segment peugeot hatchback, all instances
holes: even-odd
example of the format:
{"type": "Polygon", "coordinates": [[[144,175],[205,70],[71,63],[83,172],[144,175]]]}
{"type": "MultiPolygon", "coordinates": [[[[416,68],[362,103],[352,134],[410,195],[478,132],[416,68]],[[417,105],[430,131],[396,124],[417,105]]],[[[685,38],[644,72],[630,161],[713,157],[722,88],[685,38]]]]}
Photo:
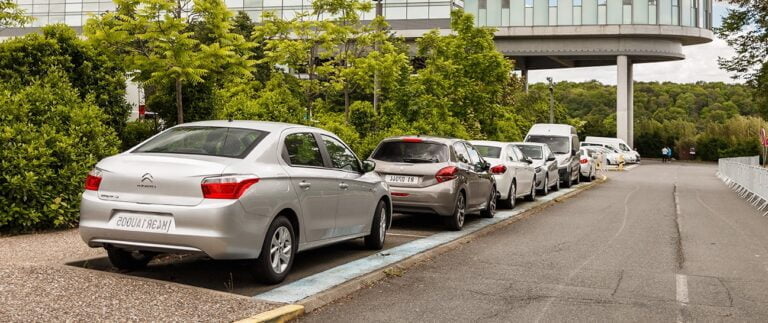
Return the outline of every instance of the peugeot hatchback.
{"type": "Polygon", "coordinates": [[[487,217],[492,217],[496,210],[496,185],[493,176],[489,171],[490,166],[472,145],[464,140],[433,137],[394,137],[383,140],[370,156],[376,163],[376,170],[390,187],[394,211],[406,213],[431,213],[446,217],[448,227],[453,230],[460,230],[464,225],[465,214],[478,212],[487,217]]]}

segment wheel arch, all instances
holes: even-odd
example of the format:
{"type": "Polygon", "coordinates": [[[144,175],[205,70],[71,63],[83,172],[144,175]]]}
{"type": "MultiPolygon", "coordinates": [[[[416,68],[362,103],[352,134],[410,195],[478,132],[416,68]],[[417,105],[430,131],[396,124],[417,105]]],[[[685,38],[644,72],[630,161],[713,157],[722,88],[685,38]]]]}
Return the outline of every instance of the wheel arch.
{"type": "Polygon", "coordinates": [[[296,236],[296,241],[300,242],[301,234],[301,226],[298,215],[291,207],[287,207],[279,211],[275,217],[276,218],[279,216],[285,216],[291,223],[294,228],[294,232],[296,236]]]}

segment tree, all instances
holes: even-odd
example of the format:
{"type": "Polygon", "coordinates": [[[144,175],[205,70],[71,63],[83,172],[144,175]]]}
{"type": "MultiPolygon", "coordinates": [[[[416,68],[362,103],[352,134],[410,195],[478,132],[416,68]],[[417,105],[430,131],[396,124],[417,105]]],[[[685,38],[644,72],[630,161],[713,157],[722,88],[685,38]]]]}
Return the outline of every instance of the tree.
{"type": "Polygon", "coordinates": [[[33,17],[27,16],[25,11],[18,6],[15,1],[11,0],[0,0],[0,31],[5,29],[9,27],[22,26],[33,21],[33,17]]]}
{"type": "Polygon", "coordinates": [[[123,62],[135,81],[160,87],[170,84],[174,87],[177,123],[184,123],[183,88],[185,84],[197,84],[205,81],[204,77],[214,72],[234,77],[249,77],[254,62],[248,58],[247,49],[253,45],[246,41],[243,36],[232,31],[232,14],[221,0],[115,0],[119,7],[116,12],[89,19],[85,28],[86,34],[92,42],[111,49],[123,62]],[[207,29],[206,40],[196,39],[189,25],[195,22],[205,22],[207,29]]]}
{"type": "Polygon", "coordinates": [[[105,124],[105,115],[94,103],[92,95],[82,99],[77,90],[69,84],[67,73],[53,67],[48,73],[28,85],[9,82],[0,82],[0,162],[0,232],[14,232],[53,228],[67,228],[76,224],[84,176],[98,160],[118,152],[119,142],[113,130],[105,124]]]}
{"type": "Polygon", "coordinates": [[[125,72],[120,64],[116,64],[104,51],[79,38],[73,29],[63,24],[43,26],[41,33],[33,33],[10,39],[0,44],[0,80],[9,83],[28,86],[49,74],[54,69],[62,71],[67,80],[77,91],[82,100],[90,96],[93,101],[104,113],[107,117],[106,123],[120,134],[130,112],[130,107],[125,98],[125,72]]]}

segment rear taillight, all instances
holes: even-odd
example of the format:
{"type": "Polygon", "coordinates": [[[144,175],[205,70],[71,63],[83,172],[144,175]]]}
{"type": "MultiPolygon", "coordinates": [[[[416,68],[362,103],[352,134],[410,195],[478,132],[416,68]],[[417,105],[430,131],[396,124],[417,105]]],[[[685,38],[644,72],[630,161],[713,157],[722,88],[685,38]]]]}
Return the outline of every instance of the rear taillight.
{"type": "Polygon", "coordinates": [[[392,196],[401,197],[406,197],[410,195],[408,193],[392,192],[391,193],[392,196]]]}
{"type": "Polygon", "coordinates": [[[204,198],[215,199],[237,199],[242,196],[245,191],[252,185],[259,182],[259,178],[248,175],[232,175],[230,176],[211,177],[203,179],[201,186],[204,198]]]}
{"type": "Polygon", "coordinates": [[[420,143],[424,141],[420,138],[403,138],[402,141],[408,143],[420,143]]]}
{"type": "Polygon", "coordinates": [[[440,183],[452,180],[457,178],[458,172],[458,168],[454,166],[448,166],[441,169],[437,172],[435,176],[438,182],[439,183],[440,183]]]}
{"type": "Polygon", "coordinates": [[[99,191],[98,190],[102,179],[101,174],[102,174],[101,170],[95,168],[89,172],[85,180],[85,190],[99,191]]]}
{"type": "Polygon", "coordinates": [[[588,159],[580,159],[580,163],[582,164],[586,164],[588,163],[588,159]]]}
{"type": "Polygon", "coordinates": [[[497,165],[490,168],[490,172],[493,174],[502,174],[506,172],[507,168],[506,166],[502,165],[497,165]]]}

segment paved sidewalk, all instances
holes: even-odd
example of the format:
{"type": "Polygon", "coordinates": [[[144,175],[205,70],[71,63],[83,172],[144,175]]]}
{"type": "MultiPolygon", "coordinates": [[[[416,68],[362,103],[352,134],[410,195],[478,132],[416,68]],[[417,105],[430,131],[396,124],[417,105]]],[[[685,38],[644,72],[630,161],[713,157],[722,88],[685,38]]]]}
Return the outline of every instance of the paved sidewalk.
{"type": "Polygon", "coordinates": [[[77,268],[65,264],[72,261],[107,256],[102,249],[90,249],[81,241],[76,229],[67,231],[0,238],[0,318],[0,322],[33,321],[230,321],[247,317],[275,308],[275,304],[254,300],[248,297],[166,282],[162,282],[113,273],[77,268]]]}

